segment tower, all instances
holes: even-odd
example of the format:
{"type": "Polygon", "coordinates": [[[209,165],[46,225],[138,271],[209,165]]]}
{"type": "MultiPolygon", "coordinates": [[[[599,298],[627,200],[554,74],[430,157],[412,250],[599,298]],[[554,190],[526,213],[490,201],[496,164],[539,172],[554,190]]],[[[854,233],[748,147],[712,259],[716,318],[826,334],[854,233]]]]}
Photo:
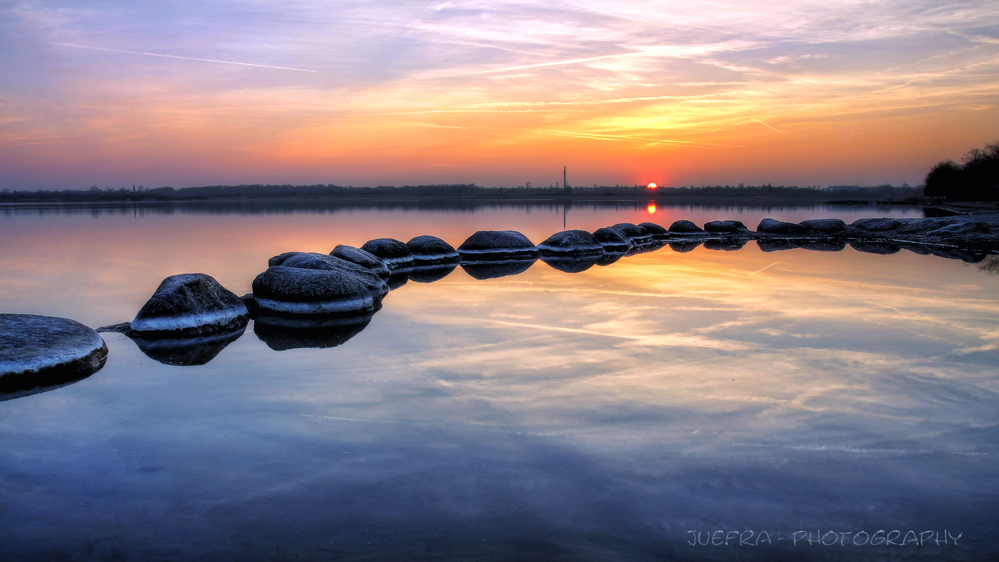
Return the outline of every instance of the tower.
{"type": "Polygon", "coordinates": [[[567,178],[566,166],[564,166],[563,169],[563,188],[567,190],[569,187],[567,183],[566,176],[567,178]]]}

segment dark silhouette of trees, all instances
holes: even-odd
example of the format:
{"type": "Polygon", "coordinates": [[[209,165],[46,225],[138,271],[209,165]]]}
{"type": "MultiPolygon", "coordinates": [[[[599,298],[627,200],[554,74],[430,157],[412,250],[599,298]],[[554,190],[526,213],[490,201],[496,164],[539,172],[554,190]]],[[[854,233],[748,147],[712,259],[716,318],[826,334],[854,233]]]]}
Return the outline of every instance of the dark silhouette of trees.
{"type": "Polygon", "coordinates": [[[926,178],[924,192],[925,196],[942,197],[956,201],[988,201],[999,200],[999,139],[995,142],[987,144],[983,149],[976,148],[969,151],[962,157],[963,164],[959,165],[950,160],[938,163],[931,169],[926,178]]]}

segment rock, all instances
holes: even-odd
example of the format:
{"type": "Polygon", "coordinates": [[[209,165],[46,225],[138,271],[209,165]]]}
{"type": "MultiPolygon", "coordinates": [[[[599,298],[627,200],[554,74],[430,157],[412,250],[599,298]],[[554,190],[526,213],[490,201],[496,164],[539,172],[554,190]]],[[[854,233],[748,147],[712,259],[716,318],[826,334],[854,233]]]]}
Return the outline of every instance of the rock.
{"type": "Polygon", "coordinates": [[[169,365],[180,366],[194,366],[206,364],[216,357],[224,348],[241,337],[245,329],[245,325],[238,330],[209,336],[172,339],[147,339],[133,336],[132,340],[145,355],[158,362],[169,365]]]}
{"type": "Polygon", "coordinates": [[[593,233],[593,236],[603,248],[605,252],[614,253],[626,253],[632,249],[634,245],[630,239],[618,230],[611,228],[600,228],[593,233]]]}
{"type": "Polygon", "coordinates": [[[854,228],[870,232],[882,232],[894,230],[899,228],[901,223],[897,220],[889,218],[865,218],[856,220],[850,225],[854,228]]]}
{"type": "MultiPolygon", "coordinates": [[[[391,271],[380,258],[364,250],[350,246],[342,245],[337,245],[329,255],[335,257],[357,264],[371,271],[380,277],[385,278],[389,277],[391,271]]],[[[272,265],[281,265],[279,264],[269,264],[272,265]]]]}
{"type": "Polygon", "coordinates": [[[390,238],[383,238],[371,240],[362,245],[361,249],[374,255],[381,259],[386,266],[393,272],[414,267],[414,261],[408,246],[401,241],[390,238]]]}
{"type": "Polygon", "coordinates": [[[636,246],[646,244],[652,242],[652,235],[644,228],[631,223],[618,223],[609,228],[611,228],[620,232],[628,238],[636,246]]]}
{"type": "Polygon", "coordinates": [[[747,227],[740,221],[734,220],[721,220],[717,221],[711,221],[704,224],[704,231],[713,234],[731,234],[738,235],[749,234],[751,233],[747,227]]]}
{"type": "Polygon", "coordinates": [[[539,249],[525,236],[519,232],[513,231],[478,231],[465,240],[457,250],[460,255],[462,263],[471,262],[490,262],[523,261],[528,260],[531,264],[539,256],[539,249]]]}
{"type": "Polygon", "coordinates": [[[759,224],[756,230],[760,233],[780,235],[802,235],[808,233],[808,228],[799,224],[781,221],[771,218],[764,218],[759,224]]]}
{"type": "Polygon", "coordinates": [[[640,227],[645,228],[654,240],[666,240],[669,236],[669,231],[661,225],[649,222],[644,222],[637,225],[640,227]]]}
{"type": "Polygon", "coordinates": [[[860,252],[885,255],[895,254],[901,250],[901,246],[894,244],[879,242],[864,241],[858,240],[853,240],[848,244],[854,249],[860,252]]]}
{"type": "Polygon", "coordinates": [[[760,249],[764,252],[768,252],[779,251],[797,248],[801,246],[802,242],[801,240],[797,240],[777,238],[757,239],[757,243],[760,249]]]}
{"type": "Polygon", "coordinates": [[[928,234],[932,236],[943,236],[947,237],[958,236],[963,236],[968,234],[989,233],[991,228],[986,223],[975,221],[965,221],[961,222],[955,222],[931,231],[928,234]]]}
{"type": "Polygon", "coordinates": [[[172,275],[163,280],[152,296],[138,312],[127,333],[131,337],[141,337],[147,339],[205,336],[243,329],[249,320],[249,312],[239,297],[222,286],[213,277],[200,273],[172,275]]]}
{"type": "Polygon", "coordinates": [[[704,230],[691,221],[689,220],[677,220],[671,224],[668,230],[671,234],[700,234],[704,233],[704,230]]]}
{"type": "Polygon", "coordinates": [[[601,244],[591,233],[581,230],[567,230],[552,235],[537,247],[542,256],[567,258],[571,257],[576,258],[587,256],[594,256],[598,258],[604,254],[604,248],[601,244]]]}
{"type": "Polygon", "coordinates": [[[0,314],[0,400],[7,400],[53,389],[85,378],[101,369],[106,362],[108,349],[103,340],[95,331],[75,321],[64,318],[18,314],[0,314]]]}
{"type": "Polygon", "coordinates": [[[498,262],[462,262],[461,267],[468,275],[478,280],[485,280],[520,274],[529,269],[537,260],[535,258],[526,260],[498,262]]]}
{"type": "MultiPolygon", "coordinates": [[[[254,279],[252,286],[255,300],[262,316],[348,316],[374,312],[377,299],[373,295],[369,279],[349,269],[308,269],[281,265],[270,267],[254,279]]],[[[380,282],[386,293],[389,289],[378,276],[364,270],[380,282]]]]}
{"type": "Polygon", "coordinates": [[[457,251],[449,244],[445,241],[437,237],[427,235],[419,236],[413,238],[406,244],[414,261],[414,267],[419,267],[438,266],[448,264],[456,264],[460,261],[460,257],[457,251]]]}
{"type": "Polygon", "coordinates": [[[368,287],[374,300],[380,300],[387,294],[390,288],[385,280],[374,271],[362,265],[335,256],[316,253],[300,252],[286,257],[280,266],[302,269],[349,272],[363,280],[368,287]]]}
{"type": "Polygon", "coordinates": [[[840,234],[846,230],[846,223],[840,219],[811,219],[798,223],[808,229],[809,233],[815,233],[827,235],[840,234]]]}
{"type": "Polygon", "coordinates": [[[290,257],[304,252],[294,251],[291,252],[286,252],[273,257],[268,260],[268,266],[282,265],[285,260],[290,257]]]}

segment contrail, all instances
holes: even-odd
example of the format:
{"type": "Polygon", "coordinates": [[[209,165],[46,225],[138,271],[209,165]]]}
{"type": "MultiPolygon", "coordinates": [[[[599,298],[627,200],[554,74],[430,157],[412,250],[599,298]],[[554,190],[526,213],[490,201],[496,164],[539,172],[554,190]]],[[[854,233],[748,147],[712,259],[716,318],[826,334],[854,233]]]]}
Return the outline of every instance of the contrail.
{"type": "Polygon", "coordinates": [[[776,261],[758,270],[747,275],[749,277],[755,276],[755,275],[760,273],[782,262],[776,261]]]}
{"type": "Polygon", "coordinates": [[[318,71],[312,70],[286,67],[265,65],[240,62],[198,58],[163,54],[114,49],[65,43],[56,43],[56,45],[78,48],[120,53],[186,60],[236,65],[243,66],[262,68],[285,70],[312,73],[318,73],[318,71]]]}
{"type": "Polygon", "coordinates": [[[779,133],[783,135],[786,135],[783,132],[755,118],[750,118],[757,122],[779,133]]]}
{"type": "Polygon", "coordinates": [[[499,73],[519,70],[557,66],[568,65],[610,59],[635,57],[648,55],[644,52],[631,52],[627,53],[605,55],[548,62],[523,65],[518,65],[481,71],[476,74],[486,74],[499,73]]]}

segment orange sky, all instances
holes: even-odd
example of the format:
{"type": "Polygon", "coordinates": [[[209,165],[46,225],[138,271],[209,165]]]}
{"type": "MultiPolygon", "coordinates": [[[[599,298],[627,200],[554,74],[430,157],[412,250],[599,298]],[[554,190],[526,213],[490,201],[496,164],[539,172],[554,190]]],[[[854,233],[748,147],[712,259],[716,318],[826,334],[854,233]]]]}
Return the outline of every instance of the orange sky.
{"type": "Polygon", "coordinates": [[[929,2],[703,2],[690,6],[659,2],[382,2],[214,3],[209,7],[189,0],[146,6],[111,0],[85,7],[66,1],[15,2],[0,9],[0,22],[10,42],[0,54],[5,76],[0,103],[0,189],[38,189],[258,183],[332,183],[344,185],[463,183],[503,186],[555,184],[568,165],[570,184],[793,184],[800,185],[920,183],[931,165],[999,138],[999,7],[990,1],[952,3],[945,8],[929,2]]]}

